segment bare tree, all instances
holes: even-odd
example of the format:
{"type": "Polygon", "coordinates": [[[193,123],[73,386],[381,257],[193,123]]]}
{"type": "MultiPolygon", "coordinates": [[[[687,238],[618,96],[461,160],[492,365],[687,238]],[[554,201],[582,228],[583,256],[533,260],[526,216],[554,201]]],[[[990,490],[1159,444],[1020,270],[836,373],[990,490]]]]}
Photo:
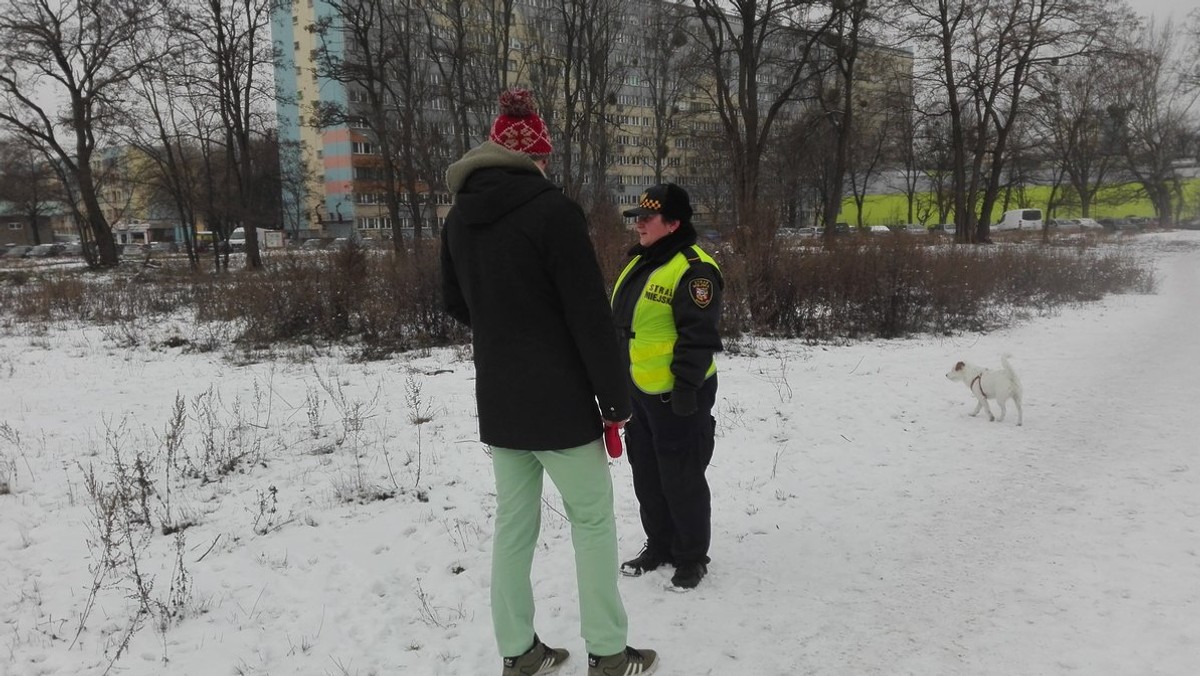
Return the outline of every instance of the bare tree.
{"type": "MultiPolygon", "coordinates": [[[[867,194],[871,190],[872,182],[878,175],[888,157],[889,139],[894,132],[893,125],[895,118],[884,110],[880,115],[868,117],[864,115],[857,116],[851,127],[851,141],[848,145],[845,161],[845,176],[848,181],[852,198],[856,204],[858,216],[857,227],[864,227],[863,210],[867,194]]],[[[825,204],[825,214],[828,215],[829,203],[825,204]]]]}
{"type": "Polygon", "coordinates": [[[325,104],[319,115],[321,125],[348,125],[366,132],[368,147],[357,169],[356,189],[369,194],[383,194],[392,228],[394,249],[405,253],[402,210],[414,226],[414,237],[420,238],[432,197],[431,184],[439,166],[444,166],[444,159],[437,161],[437,148],[451,139],[439,134],[437,122],[430,117],[430,106],[444,107],[445,100],[435,99],[429,53],[429,17],[415,0],[340,0],[331,4],[334,13],[316,26],[322,45],[318,50],[319,72],[346,85],[353,94],[350,105],[325,104]]]}
{"type": "MultiPolygon", "coordinates": [[[[872,182],[886,163],[902,159],[902,139],[906,133],[911,138],[912,91],[911,86],[912,59],[908,53],[890,49],[879,44],[879,29],[886,18],[876,4],[855,0],[834,5],[839,16],[828,34],[834,66],[820,78],[832,77],[828,85],[822,87],[825,95],[819,98],[825,110],[819,121],[820,125],[830,130],[836,142],[833,151],[825,157],[830,181],[823,188],[822,220],[828,227],[843,202],[843,188],[848,178],[850,192],[858,208],[858,226],[863,227],[863,206],[872,182]]],[[[834,229],[827,227],[827,235],[834,229]]]]}
{"type": "Polygon", "coordinates": [[[1178,31],[1171,23],[1158,28],[1151,22],[1139,37],[1138,46],[1130,49],[1127,57],[1121,60],[1117,75],[1122,85],[1116,91],[1116,103],[1108,108],[1124,165],[1150,198],[1161,224],[1170,224],[1176,220],[1183,205],[1182,178],[1176,169],[1175,162],[1195,156],[1189,152],[1199,130],[1192,114],[1197,98],[1197,88],[1182,75],[1191,64],[1179,61],[1175,50],[1178,31]]]}
{"type": "Polygon", "coordinates": [[[935,55],[924,75],[945,93],[950,126],[951,169],[955,216],[959,241],[990,241],[989,220],[1000,191],[1012,131],[1022,111],[1029,90],[1038,86],[1039,75],[1064,60],[1102,51],[1107,37],[1121,30],[1122,23],[1131,17],[1126,6],[1118,0],[900,0],[910,16],[908,31],[915,36],[922,48],[935,55]]]}
{"type": "Polygon", "coordinates": [[[640,61],[634,71],[647,91],[651,112],[650,134],[637,153],[652,171],[654,184],[665,182],[673,142],[687,138],[682,122],[694,117],[691,92],[699,74],[694,41],[688,31],[690,14],[684,6],[664,2],[659,11],[652,12],[640,31],[633,33],[641,39],[640,61]]]}
{"type": "Polygon", "coordinates": [[[84,248],[90,265],[113,267],[119,262],[111,228],[101,208],[92,165],[94,156],[107,131],[106,125],[115,110],[122,106],[121,94],[128,81],[154,57],[131,49],[142,37],[143,31],[160,17],[158,4],[130,0],[6,0],[0,8],[0,123],[44,152],[59,173],[64,185],[79,201],[68,204],[95,246],[84,248]]]}
{"type": "Polygon", "coordinates": [[[1115,102],[1113,74],[1117,71],[1118,57],[1102,54],[1088,59],[1072,60],[1047,73],[1048,84],[1040,101],[1032,109],[1033,120],[1052,153],[1052,160],[1065,179],[1078,203],[1082,217],[1091,217],[1092,205],[1100,189],[1110,180],[1117,165],[1118,157],[1113,148],[1116,138],[1108,111],[1115,102]]]}
{"type": "MultiPolygon", "coordinates": [[[[822,219],[827,237],[834,236],[837,217],[841,209],[845,179],[852,162],[852,144],[859,138],[859,148],[878,144],[861,142],[862,135],[871,133],[875,124],[883,122],[880,116],[865,125],[858,123],[858,111],[870,105],[864,93],[858,90],[859,65],[868,22],[873,17],[868,0],[833,0],[832,5],[832,23],[824,33],[824,43],[830,56],[832,81],[823,86],[817,100],[823,112],[820,122],[829,127],[835,140],[833,151],[823,158],[828,164],[823,192],[822,219]]],[[[862,199],[857,195],[858,184],[851,185],[859,209],[858,226],[862,226],[862,199]]],[[[859,178],[865,166],[861,161],[851,179],[859,178]]],[[[862,177],[865,190],[866,177],[862,177]]]]}
{"type": "Polygon", "coordinates": [[[19,137],[0,138],[0,199],[9,203],[30,225],[34,244],[41,244],[41,227],[47,216],[54,212],[53,205],[62,203],[64,195],[56,173],[51,167],[44,154],[29,145],[26,139],[19,137]]]}
{"type": "Polygon", "coordinates": [[[447,0],[423,5],[428,29],[428,52],[439,77],[437,95],[447,101],[453,133],[443,145],[451,158],[458,158],[476,143],[491,121],[497,95],[509,87],[511,42],[517,18],[514,0],[447,0]]]}
{"type": "Polygon", "coordinates": [[[616,92],[625,73],[624,66],[612,58],[625,16],[623,0],[552,0],[546,9],[531,9],[525,19],[527,24],[540,26],[542,40],[524,45],[530,80],[556,144],[556,159],[564,192],[581,203],[587,211],[607,198],[605,174],[610,162],[613,130],[619,121],[611,115],[616,105],[616,92]],[[591,192],[585,195],[585,186],[591,186],[591,192]]]}
{"type": "Polygon", "coordinates": [[[837,138],[829,132],[824,113],[816,106],[809,106],[796,119],[784,118],[776,124],[762,166],[763,179],[759,192],[758,219],[769,218],[779,223],[780,227],[816,226],[824,222],[824,206],[830,181],[829,171],[832,165],[825,160],[836,152],[837,138]]]}
{"type": "Polygon", "coordinates": [[[917,135],[918,125],[915,106],[911,104],[908,109],[897,113],[893,126],[894,132],[892,138],[891,152],[899,175],[899,185],[890,186],[900,191],[906,197],[906,223],[918,222],[914,209],[917,191],[921,184],[922,168],[919,162],[917,135]]]}
{"type": "Polygon", "coordinates": [[[256,229],[265,224],[252,220],[256,207],[253,183],[255,176],[264,170],[256,164],[252,146],[270,125],[266,119],[273,107],[275,93],[268,72],[273,67],[275,54],[270,35],[273,0],[205,0],[198,4],[180,1],[172,10],[172,27],[192,37],[194,47],[209,78],[199,81],[206,86],[210,104],[218,112],[221,125],[226,195],[234,197],[233,222],[244,226],[246,238],[246,268],[257,269],[262,265],[256,229]]]}
{"type": "MultiPolygon", "coordinates": [[[[200,195],[199,148],[195,138],[203,129],[204,111],[196,108],[202,100],[195,89],[200,74],[193,69],[186,43],[168,50],[163,57],[139,73],[132,89],[142,105],[127,109],[128,144],[139,150],[154,168],[146,179],[156,192],[172,203],[183,235],[185,250],[193,267],[200,264],[200,249],[197,240],[198,201],[200,195]]],[[[183,34],[162,28],[147,41],[159,44],[176,43],[183,34]]]]}
{"type": "Polygon", "coordinates": [[[915,200],[910,196],[909,209],[914,211],[918,222],[927,222],[936,213],[938,224],[947,224],[953,208],[953,156],[949,116],[942,110],[933,105],[925,105],[925,110],[917,119],[913,154],[915,166],[920,167],[921,179],[927,186],[927,191],[917,195],[915,200]]]}
{"type": "Polygon", "coordinates": [[[705,78],[706,94],[723,128],[729,156],[729,172],[733,180],[739,232],[744,240],[760,230],[768,230],[766,241],[777,223],[757,217],[762,163],[772,138],[773,127],[786,108],[810,93],[803,87],[813,74],[818,50],[833,20],[833,13],[817,11],[823,3],[814,0],[692,0],[700,21],[700,40],[705,57],[705,78]]]}
{"type": "Polygon", "coordinates": [[[297,239],[301,230],[308,219],[307,206],[310,202],[313,183],[319,179],[308,163],[304,161],[301,142],[281,142],[280,153],[280,182],[283,195],[282,215],[285,231],[290,231],[297,239]]]}

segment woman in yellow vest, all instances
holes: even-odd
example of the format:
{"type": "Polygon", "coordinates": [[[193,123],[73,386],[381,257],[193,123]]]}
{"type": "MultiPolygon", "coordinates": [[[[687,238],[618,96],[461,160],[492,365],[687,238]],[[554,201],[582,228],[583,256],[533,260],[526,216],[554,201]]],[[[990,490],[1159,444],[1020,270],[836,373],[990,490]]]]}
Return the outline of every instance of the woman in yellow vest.
{"type": "Polygon", "coordinates": [[[706,574],[709,560],[711,501],[705,472],[713,454],[715,421],[711,413],[716,398],[717,382],[714,353],[723,349],[718,330],[723,279],[716,261],[696,245],[697,235],[690,219],[693,213],[687,192],[676,184],[668,183],[651,187],[641,195],[638,206],[623,213],[636,218],[639,243],[630,250],[633,257],[616,281],[612,299],[614,319],[628,359],[633,395],[633,412],[625,438],[647,544],[638,556],[622,564],[622,573],[635,577],[668,564],[674,566],[672,588],[682,590],[695,588],[706,574]]]}

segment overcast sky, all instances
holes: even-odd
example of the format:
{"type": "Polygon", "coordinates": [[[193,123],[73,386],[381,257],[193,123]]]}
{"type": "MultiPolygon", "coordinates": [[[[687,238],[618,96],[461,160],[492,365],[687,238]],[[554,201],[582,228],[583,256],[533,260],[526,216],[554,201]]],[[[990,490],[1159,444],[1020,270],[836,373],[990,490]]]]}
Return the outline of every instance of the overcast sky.
{"type": "Polygon", "coordinates": [[[1138,13],[1145,15],[1153,14],[1161,19],[1171,16],[1177,19],[1182,19],[1192,10],[1200,7],[1200,0],[1127,0],[1138,13]]]}

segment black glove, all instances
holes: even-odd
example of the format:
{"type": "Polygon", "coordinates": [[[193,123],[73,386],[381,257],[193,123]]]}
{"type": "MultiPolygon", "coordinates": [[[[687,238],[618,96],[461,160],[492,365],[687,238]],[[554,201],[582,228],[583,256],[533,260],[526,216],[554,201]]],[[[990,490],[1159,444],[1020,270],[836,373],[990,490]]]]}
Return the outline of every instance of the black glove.
{"type": "Polygon", "coordinates": [[[697,398],[695,390],[687,390],[675,388],[672,393],[671,400],[672,412],[679,416],[689,416],[693,414],[697,411],[697,398]]]}

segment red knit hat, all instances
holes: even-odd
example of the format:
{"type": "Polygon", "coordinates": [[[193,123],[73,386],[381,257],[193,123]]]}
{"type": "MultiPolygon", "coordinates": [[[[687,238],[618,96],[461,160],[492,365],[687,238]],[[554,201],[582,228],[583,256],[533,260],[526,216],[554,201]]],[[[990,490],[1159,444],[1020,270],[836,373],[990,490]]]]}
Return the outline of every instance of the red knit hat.
{"type": "Polygon", "coordinates": [[[489,140],[511,150],[533,156],[550,155],[553,149],[549,133],[543,120],[538,116],[536,105],[529,90],[521,87],[515,87],[503,92],[499,97],[500,113],[493,123],[489,136],[489,140]]]}

